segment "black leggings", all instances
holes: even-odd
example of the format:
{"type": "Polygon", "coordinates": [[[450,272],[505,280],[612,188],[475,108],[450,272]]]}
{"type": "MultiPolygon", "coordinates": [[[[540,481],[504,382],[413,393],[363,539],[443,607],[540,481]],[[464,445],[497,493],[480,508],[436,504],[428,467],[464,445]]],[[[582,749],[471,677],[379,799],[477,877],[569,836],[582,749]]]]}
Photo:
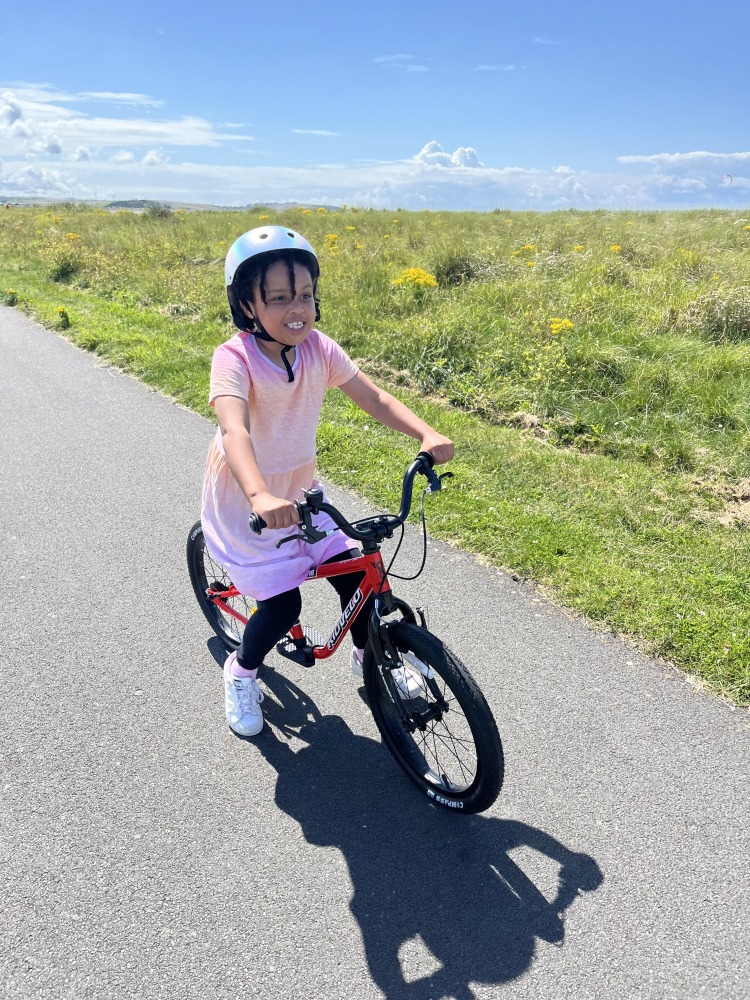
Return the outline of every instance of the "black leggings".
{"type": "MultiPolygon", "coordinates": [[[[238,664],[245,669],[251,670],[260,667],[265,657],[299,619],[302,604],[300,589],[296,588],[257,602],[257,610],[250,618],[245,629],[237,655],[238,664]]],[[[328,579],[339,595],[343,611],[364,577],[364,573],[352,573],[328,579]]],[[[351,636],[356,647],[364,649],[368,636],[368,623],[374,602],[372,594],[351,627],[351,636]]],[[[357,557],[358,553],[349,552],[335,555],[325,562],[333,562],[357,557]]]]}

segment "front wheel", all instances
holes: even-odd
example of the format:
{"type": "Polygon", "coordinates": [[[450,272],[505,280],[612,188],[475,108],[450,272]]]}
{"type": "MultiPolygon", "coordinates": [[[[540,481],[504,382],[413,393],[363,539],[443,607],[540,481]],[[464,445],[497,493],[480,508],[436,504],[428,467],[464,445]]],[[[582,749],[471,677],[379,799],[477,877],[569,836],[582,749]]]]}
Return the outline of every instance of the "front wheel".
{"type": "Polygon", "coordinates": [[[398,655],[398,663],[377,664],[370,642],[366,646],[363,671],[367,695],[374,718],[385,744],[403,770],[435,805],[457,812],[477,813],[488,809],[498,796],[502,784],[504,767],[502,747],[495,720],[485,699],[466,667],[438,638],[419,626],[402,621],[387,625],[389,639],[398,655]],[[385,678],[390,669],[390,682],[385,678]]]}

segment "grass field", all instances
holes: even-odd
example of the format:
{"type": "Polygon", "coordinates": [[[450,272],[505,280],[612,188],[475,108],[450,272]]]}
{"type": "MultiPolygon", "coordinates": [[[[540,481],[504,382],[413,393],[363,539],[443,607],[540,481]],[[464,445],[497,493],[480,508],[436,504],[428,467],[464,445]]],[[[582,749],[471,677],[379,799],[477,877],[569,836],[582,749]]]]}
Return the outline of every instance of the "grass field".
{"type": "MultiPolygon", "coordinates": [[[[742,705],[750,701],[750,219],[729,212],[639,213],[391,213],[357,209],[223,212],[119,212],[60,204],[51,208],[16,208],[0,213],[0,298],[205,415],[212,348],[233,333],[223,286],[223,257],[236,235],[263,222],[282,222],[304,233],[321,254],[322,329],[338,340],[372,378],[390,388],[458,443],[452,487],[430,503],[432,532],[542,586],[559,603],[671,660],[694,677],[742,705]]],[[[319,435],[319,462],[325,475],[381,504],[391,504],[414,444],[376,426],[338,393],[329,393],[319,435]]]]}

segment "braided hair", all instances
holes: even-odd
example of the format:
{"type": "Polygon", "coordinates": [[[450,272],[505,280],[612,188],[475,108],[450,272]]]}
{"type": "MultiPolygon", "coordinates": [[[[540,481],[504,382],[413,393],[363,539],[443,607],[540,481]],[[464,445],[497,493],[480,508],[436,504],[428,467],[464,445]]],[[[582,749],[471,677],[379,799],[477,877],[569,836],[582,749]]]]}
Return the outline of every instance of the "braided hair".
{"type": "Polygon", "coordinates": [[[242,330],[254,333],[255,321],[246,315],[240,308],[241,303],[252,303],[256,290],[260,293],[262,303],[267,304],[265,283],[268,270],[278,262],[283,262],[287,269],[292,297],[296,297],[295,270],[295,262],[311,273],[316,307],[316,323],[319,319],[319,301],[315,295],[319,273],[319,268],[316,260],[304,251],[292,249],[284,249],[269,252],[248,259],[240,265],[228,290],[230,305],[235,324],[242,330]]]}

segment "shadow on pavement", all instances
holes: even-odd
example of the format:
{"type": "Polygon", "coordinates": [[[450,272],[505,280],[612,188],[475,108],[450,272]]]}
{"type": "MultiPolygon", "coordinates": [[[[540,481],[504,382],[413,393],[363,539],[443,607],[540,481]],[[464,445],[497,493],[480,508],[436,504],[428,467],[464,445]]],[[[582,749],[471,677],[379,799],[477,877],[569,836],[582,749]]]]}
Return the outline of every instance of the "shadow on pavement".
{"type": "Polygon", "coordinates": [[[272,695],[263,706],[268,727],[253,743],[253,752],[261,752],[277,772],[276,804],[299,823],[308,843],[339,848],[347,861],[354,892],[349,906],[360,927],[372,979],[389,1000],[470,1000],[475,997],[469,983],[500,984],[522,975],[533,962],[537,938],[561,946],[564,939],[563,913],[581,891],[595,890],[603,879],[596,862],[587,855],[572,852],[551,836],[521,822],[482,816],[458,816],[438,811],[409,783],[380,742],[354,734],[339,716],[321,716],[314,702],[281,674],[267,669],[262,680],[272,695]],[[551,858],[558,876],[544,895],[508,854],[519,847],[551,858]]]}

